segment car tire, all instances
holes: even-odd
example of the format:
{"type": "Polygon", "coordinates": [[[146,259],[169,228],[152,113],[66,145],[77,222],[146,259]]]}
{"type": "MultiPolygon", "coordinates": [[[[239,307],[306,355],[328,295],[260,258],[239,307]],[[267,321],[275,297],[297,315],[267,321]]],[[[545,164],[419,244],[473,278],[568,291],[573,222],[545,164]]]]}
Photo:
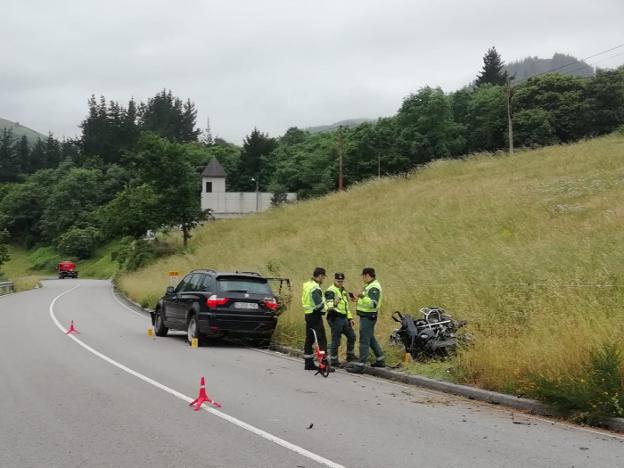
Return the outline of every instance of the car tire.
{"type": "Polygon", "coordinates": [[[199,333],[199,327],[196,315],[191,315],[188,320],[187,329],[187,341],[189,345],[192,345],[192,340],[196,338],[197,340],[198,346],[202,346],[204,344],[204,340],[203,336],[199,333]]]}
{"type": "Polygon", "coordinates": [[[165,337],[168,332],[168,328],[164,324],[164,320],[163,313],[161,309],[157,309],[155,312],[154,321],[154,331],[155,335],[161,337],[165,337]]]}

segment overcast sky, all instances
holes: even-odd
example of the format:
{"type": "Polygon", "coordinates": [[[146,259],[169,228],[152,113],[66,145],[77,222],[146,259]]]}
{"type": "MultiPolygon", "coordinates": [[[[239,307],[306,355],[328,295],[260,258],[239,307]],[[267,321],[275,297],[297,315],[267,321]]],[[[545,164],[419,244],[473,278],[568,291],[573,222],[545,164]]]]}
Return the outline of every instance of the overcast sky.
{"type": "MultiPolygon", "coordinates": [[[[87,115],[87,100],[92,93],[126,104],[129,99],[146,100],[165,87],[183,99],[189,98],[198,106],[198,125],[203,128],[209,116],[213,134],[238,143],[254,126],[276,137],[292,126],[306,127],[360,117],[373,118],[395,114],[403,97],[427,84],[452,91],[473,80],[480,68],[485,50],[494,44],[507,62],[530,56],[549,57],[556,51],[582,58],[624,43],[624,0],[525,0],[517,3],[498,0],[469,1],[367,0],[181,0],[175,1],[147,0],[0,0],[0,116],[43,132],[51,131],[58,137],[79,135],[78,123],[87,115]]],[[[588,60],[604,68],[624,64],[624,47],[588,60]]]]}

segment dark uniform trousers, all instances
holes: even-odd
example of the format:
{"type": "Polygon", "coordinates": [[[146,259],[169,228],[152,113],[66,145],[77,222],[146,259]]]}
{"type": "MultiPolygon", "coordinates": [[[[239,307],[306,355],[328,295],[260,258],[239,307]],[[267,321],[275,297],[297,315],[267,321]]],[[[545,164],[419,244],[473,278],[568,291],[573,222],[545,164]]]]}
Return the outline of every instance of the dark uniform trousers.
{"type": "Polygon", "coordinates": [[[326,351],[327,347],[327,343],[324,325],[323,322],[323,315],[319,312],[314,312],[305,315],[306,329],[306,337],[304,345],[304,358],[310,358],[314,357],[313,350],[313,345],[315,342],[314,334],[312,330],[316,331],[318,339],[318,345],[321,350],[326,351]]]}
{"type": "Polygon", "coordinates": [[[347,355],[353,355],[356,341],[356,335],[349,320],[344,316],[340,314],[337,314],[333,317],[328,319],[331,331],[331,335],[330,358],[333,360],[338,360],[338,351],[340,344],[343,333],[347,339],[347,355]]]}

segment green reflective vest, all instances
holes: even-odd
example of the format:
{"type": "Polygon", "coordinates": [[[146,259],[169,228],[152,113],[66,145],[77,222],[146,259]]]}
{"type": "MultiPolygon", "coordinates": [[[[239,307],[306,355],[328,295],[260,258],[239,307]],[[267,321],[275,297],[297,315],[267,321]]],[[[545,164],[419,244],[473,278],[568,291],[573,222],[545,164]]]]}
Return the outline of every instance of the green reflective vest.
{"type": "Polygon", "coordinates": [[[378,313],[382,304],[383,294],[382,289],[378,281],[375,279],[367,284],[363,291],[363,297],[358,298],[357,305],[356,307],[358,312],[367,313],[378,313]],[[375,288],[379,290],[379,297],[376,301],[372,299],[369,295],[369,293],[372,288],[375,288]]]}
{"type": "Polygon", "coordinates": [[[313,280],[306,281],[303,286],[302,297],[302,304],[305,314],[313,313],[316,309],[324,312],[325,306],[322,291],[320,286],[317,282],[313,280]],[[319,304],[315,303],[313,298],[313,294],[315,290],[320,291],[321,303],[319,304]]]}
{"type": "Polygon", "coordinates": [[[339,314],[345,316],[348,320],[352,319],[352,315],[350,309],[347,293],[344,288],[340,288],[334,284],[325,291],[325,297],[327,309],[333,309],[339,314]],[[328,293],[333,293],[333,297],[328,297],[328,293]],[[341,299],[338,301],[335,299],[341,299]]]}

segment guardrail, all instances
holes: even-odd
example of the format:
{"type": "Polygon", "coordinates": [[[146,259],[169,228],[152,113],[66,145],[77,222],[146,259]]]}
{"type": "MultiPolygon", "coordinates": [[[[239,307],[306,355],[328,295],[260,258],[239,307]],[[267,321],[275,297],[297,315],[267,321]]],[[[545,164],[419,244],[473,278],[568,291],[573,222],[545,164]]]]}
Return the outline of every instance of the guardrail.
{"type": "Polygon", "coordinates": [[[0,282],[0,295],[2,295],[10,293],[15,292],[15,286],[13,282],[0,282]]]}

